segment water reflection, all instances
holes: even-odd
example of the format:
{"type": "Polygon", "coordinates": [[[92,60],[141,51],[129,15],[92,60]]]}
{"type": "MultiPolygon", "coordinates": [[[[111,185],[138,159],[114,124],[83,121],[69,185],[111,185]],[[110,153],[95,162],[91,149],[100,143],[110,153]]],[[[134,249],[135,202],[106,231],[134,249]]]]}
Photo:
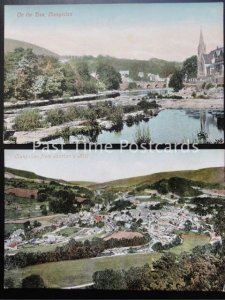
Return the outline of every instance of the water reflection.
{"type": "MultiPolygon", "coordinates": [[[[125,122],[121,128],[116,128],[116,130],[93,130],[81,135],[71,135],[69,138],[69,143],[76,143],[79,141],[97,143],[101,144],[104,143],[120,143],[122,139],[134,144],[135,140],[135,134],[140,126],[147,128],[149,128],[151,136],[151,143],[181,143],[190,142],[188,143],[198,142],[197,137],[199,132],[203,132],[207,133],[208,139],[209,141],[213,142],[217,139],[224,139],[224,118],[222,110],[213,110],[169,109],[164,109],[157,116],[150,119],[146,118],[141,120],[138,122],[125,122]]],[[[51,141],[51,143],[63,143],[62,137],[51,141]]]]}

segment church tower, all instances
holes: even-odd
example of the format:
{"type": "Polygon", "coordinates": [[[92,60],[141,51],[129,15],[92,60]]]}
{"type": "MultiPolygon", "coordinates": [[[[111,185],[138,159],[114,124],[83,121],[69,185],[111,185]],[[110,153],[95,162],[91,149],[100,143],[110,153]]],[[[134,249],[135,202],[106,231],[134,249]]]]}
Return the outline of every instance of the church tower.
{"type": "Polygon", "coordinates": [[[200,30],[200,35],[198,49],[198,72],[197,77],[199,78],[205,75],[204,63],[203,58],[203,54],[206,54],[206,47],[204,42],[202,30],[200,30]]]}

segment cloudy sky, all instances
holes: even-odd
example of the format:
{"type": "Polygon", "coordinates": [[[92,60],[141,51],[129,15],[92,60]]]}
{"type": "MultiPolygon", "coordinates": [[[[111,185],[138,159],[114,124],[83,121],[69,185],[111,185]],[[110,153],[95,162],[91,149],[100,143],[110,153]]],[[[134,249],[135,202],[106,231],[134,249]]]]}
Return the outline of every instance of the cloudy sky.
{"type": "Polygon", "coordinates": [[[182,61],[192,55],[196,54],[199,37],[200,28],[202,28],[206,45],[208,51],[223,45],[223,2],[218,3],[188,3],[160,4],[156,3],[150,4],[106,4],[84,5],[28,5],[16,6],[18,5],[5,6],[5,37],[29,42],[44,47],[61,55],[91,55],[96,56],[100,54],[117,57],[139,59],[149,59],[153,57],[169,60],[182,61]],[[65,17],[49,17],[50,12],[61,14],[66,13],[72,15],[65,17]]]}
{"type": "Polygon", "coordinates": [[[154,151],[141,151],[133,152],[126,150],[97,151],[67,150],[57,152],[51,151],[46,152],[29,150],[5,150],[5,166],[34,172],[39,175],[57,179],[62,179],[72,181],[85,181],[104,182],[117,179],[152,174],[157,172],[181,170],[191,170],[210,167],[220,167],[224,166],[224,150],[213,150],[187,151],[183,152],[179,150],[175,151],[166,152],[162,150],[158,152],[154,151]]]}

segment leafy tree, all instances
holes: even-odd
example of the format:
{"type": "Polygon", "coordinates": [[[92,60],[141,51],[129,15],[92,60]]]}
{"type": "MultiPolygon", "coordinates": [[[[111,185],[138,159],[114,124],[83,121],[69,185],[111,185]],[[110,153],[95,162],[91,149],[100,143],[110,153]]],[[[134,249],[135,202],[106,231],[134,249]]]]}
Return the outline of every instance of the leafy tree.
{"type": "Polygon", "coordinates": [[[184,85],[183,84],[183,72],[181,71],[175,71],[170,79],[169,83],[169,87],[175,88],[174,89],[174,91],[177,92],[181,89],[182,89],[184,85]]]}
{"type": "Polygon", "coordinates": [[[183,76],[187,78],[187,79],[196,78],[197,76],[197,56],[195,55],[188,58],[184,61],[182,70],[183,76]]]}
{"type": "Polygon", "coordinates": [[[97,67],[96,74],[97,72],[98,78],[98,79],[104,83],[105,84],[105,88],[108,90],[118,89],[122,81],[120,73],[118,72],[110,65],[102,63],[99,63],[97,67]]]}
{"type": "Polygon", "coordinates": [[[94,285],[96,289],[109,290],[123,290],[127,288],[124,276],[122,271],[116,271],[112,269],[106,269],[106,270],[94,273],[93,276],[94,285]]]}
{"type": "Polygon", "coordinates": [[[49,203],[49,210],[54,212],[57,213],[68,213],[76,211],[73,205],[75,198],[75,196],[73,192],[64,190],[60,190],[56,192],[55,198],[50,200],[49,203]]]}
{"type": "Polygon", "coordinates": [[[52,75],[47,77],[47,82],[46,80],[45,87],[44,96],[47,98],[52,98],[57,96],[61,96],[63,95],[63,91],[65,84],[65,80],[63,72],[61,68],[57,68],[52,75]]]}
{"type": "Polygon", "coordinates": [[[62,69],[64,76],[65,79],[64,84],[64,91],[70,96],[78,95],[77,94],[77,90],[75,84],[75,72],[74,70],[69,63],[65,63],[67,64],[64,64],[62,69]]]}
{"type": "Polygon", "coordinates": [[[87,62],[81,61],[79,62],[77,62],[76,66],[76,70],[77,72],[84,81],[89,81],[91,78],[89,71],[88,65],[87,62]]]}

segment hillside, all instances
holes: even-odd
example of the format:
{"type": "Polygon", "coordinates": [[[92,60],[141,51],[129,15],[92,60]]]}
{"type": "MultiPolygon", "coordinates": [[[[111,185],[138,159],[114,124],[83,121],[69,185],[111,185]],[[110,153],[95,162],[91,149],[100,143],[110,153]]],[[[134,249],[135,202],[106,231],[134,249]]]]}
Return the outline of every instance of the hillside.
{"type": "Polygon", "coordinates": [[[36,174],[36,173],[28,171],[10,168],[9,167],[5,167],[5,176],[9,178],[17,178],[30,180],[37,181],[55,181],[64,184],[70,184],[68,185],[87,187],[94,184],[94,182],[78,181],[69,181],[59,180],[42,176],[36,174]]]}
{"type": "Polygon", "coordinates": [[[133,73],[143,72],[146,74],[151,73],[158,74],[162,77],[166,77],[173,73],[176,69],[180,69],[182,67],[182,63],[162,60],[160,59],[154,58],[147,60],[142,60],[126,59],[118,58],[107,56],[101,56],[96,57],[91,56],[75,57],[71,58],[71,64],[75,64],[78,62],[83,61],[87,63],[91,72],[96,71],[96,67],[99,62],[109,64],[114,67],[117,71],[124,70],[129,70],[131,77],[133,73]]]}
{"type": "Polygon", "coordinates": [[[117,180],[91,186],[93,188],[111,188],[128,187],[140,184],[152,184],[160,180],[164,179],[168,179],[172,177],[179,177],[189,179],[195,181],[199,181],[209,183],[215,183],[224,184],[224,169],[223,167],[220,167],[216,168],[210,168],[195,170],[191,170],[166,172],[162,172],[149,175],[129,178],[117,180]]]}
{"type": "Polygon", "coordinates": [[[6,53],[14,51],[14,49],[21,47],[25,49],[31,48],[36,55],[43,55],[50,56],[59,57],[59,55],[51,51],[33,44],[32,44],[25,42],[12,39],[5,39],[4,42],[4,51],[5,55],[6,53]]]}

